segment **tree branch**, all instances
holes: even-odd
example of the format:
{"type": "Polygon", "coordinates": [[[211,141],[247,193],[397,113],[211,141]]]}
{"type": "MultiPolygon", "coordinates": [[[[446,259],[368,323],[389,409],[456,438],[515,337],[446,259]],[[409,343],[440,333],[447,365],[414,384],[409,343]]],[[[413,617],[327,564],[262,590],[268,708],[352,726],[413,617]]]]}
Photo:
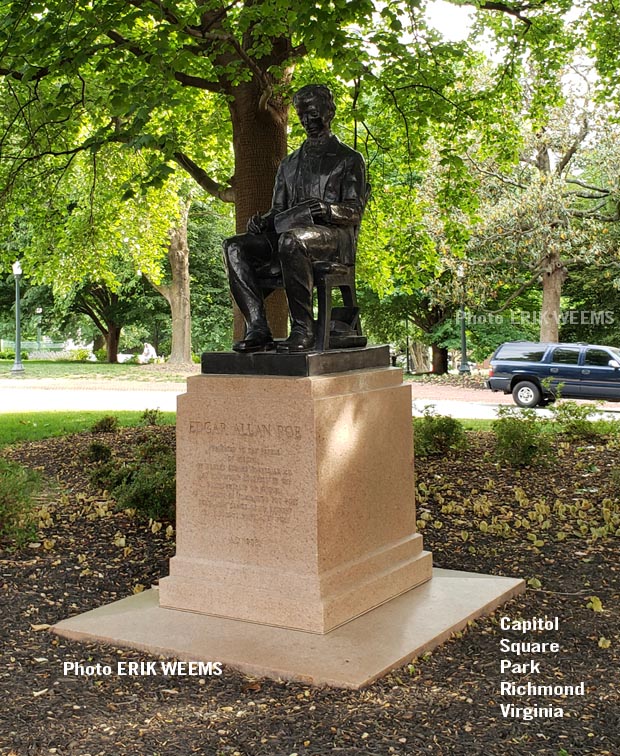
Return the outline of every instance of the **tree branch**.
{"type": "Polygon", "coordinates": [[[85,301],[84,295],[80,294],[75,309],[91,318],[96,327],[104,334],[109,332],[107,325],[102,322],[98,314],[86,300],[85,301]]]}
{"type": "Polygon", "coordinates": [[[564,183],[570,184],[574,184],[583,188],[606,195],[610,193],[610,190],[600,188],[600,187],[590,184],[582,180],[575,178],[566,178],[564,183]]]}
{"type": "Polygon", "coordinates": [[[524,190],[528,187],[525,185],[510,179],[504,175],[482,168],[469,154],[466,154],[466,158],[479,173],[495,178],[504,184],[524,190]]]}
{"type": "Polygon", "coordinates": [[[491,314],[499,314],[506,310],[511,303],[513,301],[522,293],[534,284],[540,276],[540,270],[537,269],[533,276],[517,290],[511,294],[500,308],[496,310],[491,310],[483,309],[480,311],[491,314]]]}
{"type": "Polygon", "coordinates": [[[225,186],[211,179],[204,170],[185,154],[181,152],[174,152],[173,157],[177,164],[190,174],[198,184],[210,194],[219,199],[226,202],[234,202],[234,190],[232,186],[225,186]]]}
{"type": "Polygon", "coordinates": [[[555,170],[555,175],[560,176],[589,132],[589,126],[587,117],[584,113],[583,121],[579,131],[572,143],[566,152],[562,157],[558,163],[555,170]]]}
{"type": "MultiPolygon", "coordinates": [[[[173,75],[176,80],[184,86],[188,86],[216,93],[221,93],[222,89],[220,84],[201,77],[192,75],[179,71],[175,71],[173,75]]],[[[153,55],[147,52],[137,45],[132,43],[116,31],[111,30],[107,32],[107,36],[112,40],[117,48],[122,48],[133,54],[134,56],[143,60],[147,63],[151,62],[153,55]]]]}
{"type": "Polygon", "coordinates": [[[541,0],[537,3],[527,4],[529,3],[512,5],[505,2],[501,2],[493,0],[483,0],[474,5],[481,10],[496,11],[513,16],[523,23],[529,28],[532,24],[532,20],[522,15],[523,13],[532,10],[539,10],[546,4],[547,0],[541,0]]]}

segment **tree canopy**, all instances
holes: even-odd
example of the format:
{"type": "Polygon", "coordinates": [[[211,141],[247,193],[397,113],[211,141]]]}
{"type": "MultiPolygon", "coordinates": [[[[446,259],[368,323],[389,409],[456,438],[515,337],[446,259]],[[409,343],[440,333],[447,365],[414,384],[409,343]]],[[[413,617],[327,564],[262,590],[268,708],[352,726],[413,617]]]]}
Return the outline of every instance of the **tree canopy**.
{"type": "MultiPolygon", "coordinates": [[[[97,203],[91,202],[90,219],[73,208],[60,179],[65,173],[106,181],[104,166],[111,155],[138,154],[138,160],[127,161],[119,201],[162,188],[173,172],[183,169],[210,195],[235,204],[238,229],[252,213],[268,208],[276,166],[300,132],[287,124],[290,89],[318,77],[331,83],[345,106],[338,115],[351,143],[366,154],[375,200],[365,224],[380,233],[366,233],[361,242],[360,271],[375,291],[429,289],[432,298],[455,288],[444,276],[468,253],[472,224],[482,200],[468,154],[481,164],[491,159],[503,173],[524,154],[522,118],[527,117],[534,135],[548,128],[550,110],[562,104],[560,73],[580,49],[595,57],[607,94],[615,88],[617,36],[615,11],[601,0],[550,0],[451,2],[472,7],[474,23],[467,41],[449,42],[427,24],[424,3],[333,0],[232,0],[103,0],[93,3],[71,0],[5,0],[0,17],[0,194],[6,207],[18,208],[29,188],[46,187],[37,210],[51,222],[60,215],[63,230],[88,226],[97,203]],[[431,163],[438,167],[429,181],[431,163]],[[441,258],[447,249],[451,262],[441,258]]],[[[67,270],[74,270],[67,241],[49,246],[66,252],[67,270]]],[[[33,257],[32,269],[44,266],[44,259],[33,257]]],[[[92,192],[82,177],[82,192],[92,192]]]]}

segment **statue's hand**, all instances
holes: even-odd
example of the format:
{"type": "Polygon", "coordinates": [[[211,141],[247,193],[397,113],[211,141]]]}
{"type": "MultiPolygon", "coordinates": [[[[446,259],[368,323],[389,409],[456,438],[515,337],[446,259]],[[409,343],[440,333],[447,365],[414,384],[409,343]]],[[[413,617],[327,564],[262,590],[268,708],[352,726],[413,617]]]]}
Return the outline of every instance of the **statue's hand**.
{"type": "Polygon", "coordinates": [[[259,213],[257,213],[248,220],[247,227],[247,232],[254,234],[260,234],[266,231],[268,226],[268,221],[259,213]]]}
{"type": "Polygon", "coordinates": [[[318,221],[329,222],[331,215],[329,205],[321,200],[313,198],[313,199],[309,201],[309,207],[314,221],[318,221]]]}

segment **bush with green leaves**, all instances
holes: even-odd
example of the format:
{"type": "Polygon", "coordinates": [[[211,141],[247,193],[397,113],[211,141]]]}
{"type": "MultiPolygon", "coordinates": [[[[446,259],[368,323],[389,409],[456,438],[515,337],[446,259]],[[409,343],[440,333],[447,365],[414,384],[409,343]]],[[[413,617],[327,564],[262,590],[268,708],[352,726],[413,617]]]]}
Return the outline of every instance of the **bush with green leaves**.
{"type": "Polygon", "coordinates": [[[89,361],[91,353],[89,349],[85,348],[79,348],[71,351],[70,356],[70,360],[78,362],[85,362],[89,361]]]}
{"type": "Polygon", "coordinates": [[[415,455],[420,458],[429,456],[444,455],[461,450],[466,446],[466,434],[461,422],[449,416],[437,414],[432,406],[426,406],[422,417],[413,419],[414,433],[414,445],[415,455]]]}
{"type": "Polygon", "coordinates": [[[105,462],[111,459],[112,451],[108,445],[99,441],[93,441],[88,447],[85,456],[87,461],[92,462],[105,462]]]}
{"type": "Polygon", "coordinates": [[[161,410],[157,408],[151,409],[146,408],[143,412],[141,416],[141,424],[147,426],[155,426],[161,424],[162,419],[162,415],[161,410]]]}
{"type": "Polygon", "coordinates": [[[34,471],[6,459],[0,458],[0,539],[7,539],[19,546],[32,540],[36,534],[37,526],[37,516],[35,508],[34,496],[38,493],[41,485],[40,476],[34,471]]]}
{"type": "Polygon", "coordinates": [[[510,407],[499,407],[498,412],[498,419],[493,422],[492,427],[495,438],[495,452],[499,461],[515,467],[522,467],[534,464],[543,464],[549,461],[551,453],[551,445],[549,436],[548,425],[533,409],[510,407]]]}
{"type": "Polygon", "coordinates": [[[560,431],[572,439],[580,439],[587,440],[593,438],[599,434],[601,430],[597,422],[591,419],[592,414],[598,410],[598,406],[593,403],[579,404],[575,401],[569,400],[562,400],[553,404],[550,408],[554,420],[559,426],[560,431]]]}
{"type": "Polygon", "coordinates": [[[101,418],[94,423],[91,429],[91,432],[96,433],[112,433],[117,431],[119,426],[119,421],[118,417],[111,415],[101,417],[101,418]]]}
{"type": "Polygon", "coordinates": [[[163,438],[146,434],[137,445],[135,458],[120,465],[117,459],[111,459],[96,466],[91,475],[92,482],[99,487],[107,490],[114,499],[119,509],[134,509],[148,518],[174,520],[176,500],[176,461],[173,449],[163,438]]]}

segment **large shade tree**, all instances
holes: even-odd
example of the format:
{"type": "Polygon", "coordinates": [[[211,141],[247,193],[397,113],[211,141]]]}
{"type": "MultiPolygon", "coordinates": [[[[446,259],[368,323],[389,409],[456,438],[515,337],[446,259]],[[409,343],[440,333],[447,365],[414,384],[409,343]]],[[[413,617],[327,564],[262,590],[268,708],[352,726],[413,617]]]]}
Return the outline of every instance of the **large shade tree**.
{"type": "MultiPolygon", "coordinates": [[[[0,137],[5,189],[37,160],[49,171],[63,170],[80,150],[94,153],[107,141],[152,151],[145,183],[160,183],[177,165],[186,171],[210,194],[235,203],[238,230],[243,229],[248,216],[269,206],[276,167],[287,150],[288,92],[297,63],[304,58],[329,60],[334,74],[351,83],[350,100],[359,121],[364,121],[364,93],[375,94],[405,122],[407,149],[420,148],[429,122],[444,122],[452,129],[493,109],[493,98],[478,90],[455,86],[468,65],[476,65],[466,43],[448,44],[424,25],[424,3],[324,0],[248,0],[223,3],[218,0],[106,0],[96,3],[68,0],[6,1],[0,19],[0,70],[11,106],[6,112],[0,137]]],[[[519,62],[528,51],[537,60],[547,55],[547,68],[541,66],[541,93],[545,91],[545,76],[572,41],[561,13],[572,4],[557,0],[520,4],[481,0],[477,5],[479,21],[492,28],[505,59],[489,91],[501,100],[504,94],[518,91],[519,62]]],[[[446,160],[455,157],[446,149],[446,160]]]]}
{"type": "Polygon", "coordinates": [[[579,72],[573,67],[566,72],[563,101],[548,111],[546,120],[521,117],[521,148],[518,162],[508,170],[491,158],[479,160],[473,151],[468,155],[472,169],[481,179],[480,221],[474,225],[468,249],[469,258],[468,273],[477,297],[493,309],[506,308],[511,299],[530,287],[540,288],[542,296],[539,321],[541,341],[557,341],[561,322],[561,297],[567,276],[585,266],[605,267],[618,256],[617,227],[620,223],[620,194],[617,178],[620,169],[619,132],[613,108],[594,102],[590,95],[592,72],[579,72]]]}

